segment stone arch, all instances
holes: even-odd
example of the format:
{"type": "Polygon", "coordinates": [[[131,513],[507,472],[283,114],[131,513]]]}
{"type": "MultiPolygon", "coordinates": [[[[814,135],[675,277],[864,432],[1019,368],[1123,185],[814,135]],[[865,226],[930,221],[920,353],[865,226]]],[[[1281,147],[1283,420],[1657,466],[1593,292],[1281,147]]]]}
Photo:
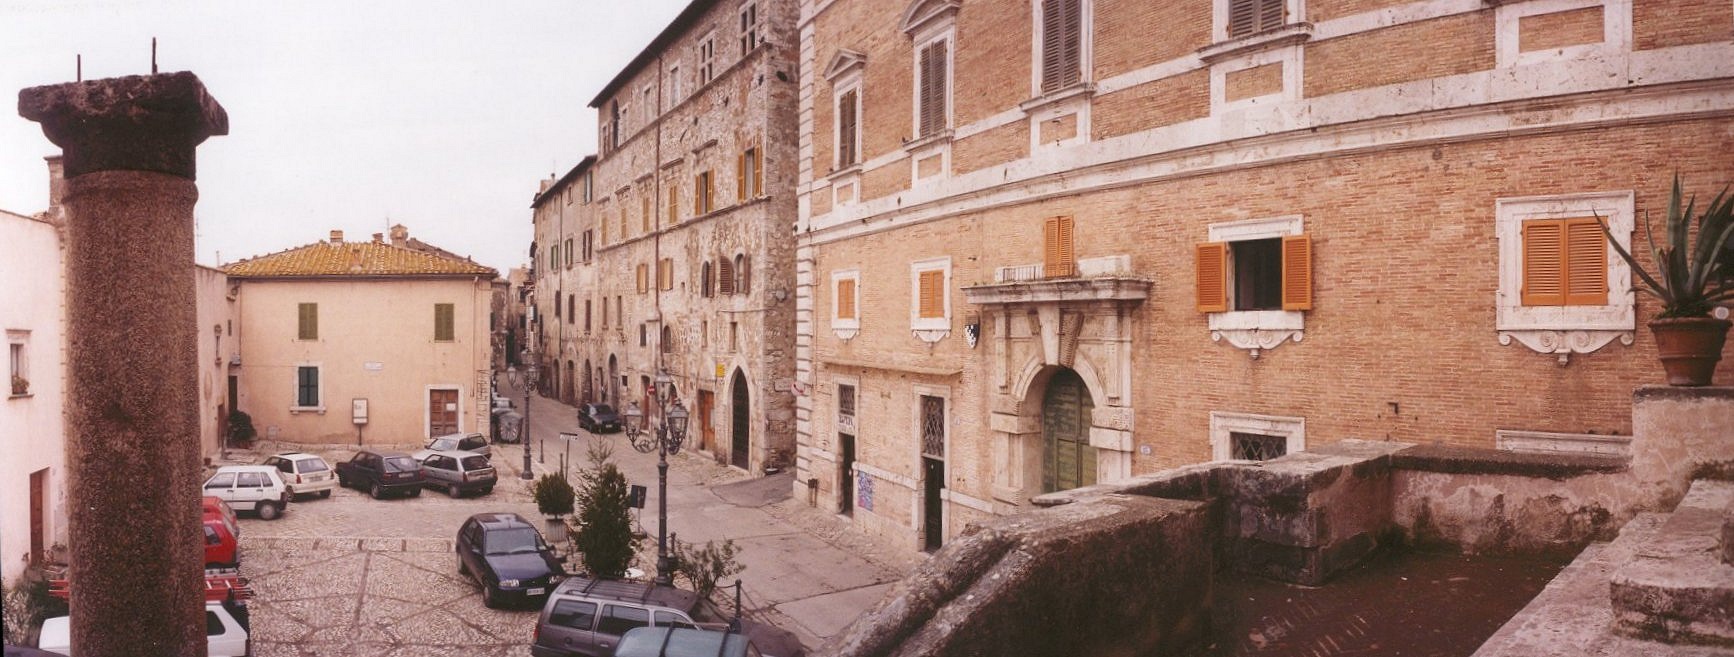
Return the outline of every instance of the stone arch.
{"type": "Polygon", "coordinates": [[[1105,406],[1109,397],[1098,370],[1088,357],[1082,354],[1076,355],[1069,364],[1049,364],[1038,354],[1034,354],[1025,363],[1014,380],[1009,396],[1015,400],[1018,415],[1039,414],[1041,402],[1041,393],[1045,391],[1046,382],[1053,373],[1064,367],[1068,367],[1078,373],[1098,407],[1105,406]],[[1031,407],[1031,392],[1036,393],[1031,407]]]}
{"type": "Polygon", "coordinates": [[[750,470],[752,442],[751,438],[752,420],[752,389],[745,368],[735,367],[728,378],[729,384],[728,400],[730,433],[729,462],[733,466],[750,470]]]}

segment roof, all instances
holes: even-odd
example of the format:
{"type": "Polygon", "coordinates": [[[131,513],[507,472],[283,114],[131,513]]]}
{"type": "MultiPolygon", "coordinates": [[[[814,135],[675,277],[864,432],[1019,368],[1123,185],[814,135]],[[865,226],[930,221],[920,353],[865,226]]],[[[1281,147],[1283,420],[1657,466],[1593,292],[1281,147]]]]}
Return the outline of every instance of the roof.
{"type": "Polygon", "coordinates": [[[516,513],[492,512],[472,515],[471,518],[486,528],[493,529],[514,527],[518,526],[533,527],[529,521],[516,513]]]}
{"type": "Polygon", "coordinates": [[[560,191],[572,183],[580,172],[586,169],[596,161],[596,156],[592,154],[585,157],[565,174],[555,181],[545,189],[537,193],[533,198],[531,208],[539,207],[545,199],[560,191]]]}
{"type": "Polygon", "coordinates": [[[418,276],[486,276],[492,279],[498,275],[495,270],[465,259],[376,242],[339,242],[321,241],[279,252],[232,263],[220,268],[230,276],[237,278],[297,278],[346,276],[365,277],[418,276]]]}
{"type": "Polygon", "coordinates": [[[716,4],[716,0],[693,0],[686,8],[607,84],[602,89],[590,103],[588,107],[600,109],[604,102],[631,79],[644,66],[657,58],[660,53],[716,4]]]}

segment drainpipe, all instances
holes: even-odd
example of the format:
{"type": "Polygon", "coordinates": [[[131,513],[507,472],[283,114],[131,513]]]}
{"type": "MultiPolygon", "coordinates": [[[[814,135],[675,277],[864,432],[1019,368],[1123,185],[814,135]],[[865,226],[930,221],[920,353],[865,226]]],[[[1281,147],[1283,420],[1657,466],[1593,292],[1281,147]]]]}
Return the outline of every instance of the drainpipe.
{"type": "Polygon", "coordinates": [[[20,91],[18,113],[37,123],[64,153],[67,236],[68,393],[67,398],[72,646],[81,655],[206,655],[200,502],[201,464],[194,257],[195,149],[209,136],[227,134],[227,114],[192,72],[180,72],[59,84],[20,91]]]}

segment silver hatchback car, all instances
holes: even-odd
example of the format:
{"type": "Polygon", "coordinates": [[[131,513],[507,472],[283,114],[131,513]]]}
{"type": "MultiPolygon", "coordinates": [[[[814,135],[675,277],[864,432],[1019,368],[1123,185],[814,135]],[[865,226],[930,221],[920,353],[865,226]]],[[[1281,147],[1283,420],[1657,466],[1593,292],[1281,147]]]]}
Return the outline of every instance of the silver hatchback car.
{"type": "Polygon", "coordinates": [[[479,491],[485,495],[492,491],[497,481],[496,473],[487,457],[472,452],[448,450],[429,453],[421,462],[424,487],[444,490],[451,497],[456,498],[473,491],[479,491]]]}

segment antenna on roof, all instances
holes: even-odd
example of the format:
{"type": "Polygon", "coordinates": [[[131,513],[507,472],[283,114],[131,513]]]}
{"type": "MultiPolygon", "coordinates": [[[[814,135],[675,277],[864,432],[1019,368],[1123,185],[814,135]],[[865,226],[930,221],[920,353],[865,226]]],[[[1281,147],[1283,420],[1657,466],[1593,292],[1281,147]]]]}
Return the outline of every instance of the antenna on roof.
{"type": "Polygon", "coordinates": [[[151,74],[156,75],[158,72],[157,57],[157,39],[152,36],[151,43],[151,74]]]}

